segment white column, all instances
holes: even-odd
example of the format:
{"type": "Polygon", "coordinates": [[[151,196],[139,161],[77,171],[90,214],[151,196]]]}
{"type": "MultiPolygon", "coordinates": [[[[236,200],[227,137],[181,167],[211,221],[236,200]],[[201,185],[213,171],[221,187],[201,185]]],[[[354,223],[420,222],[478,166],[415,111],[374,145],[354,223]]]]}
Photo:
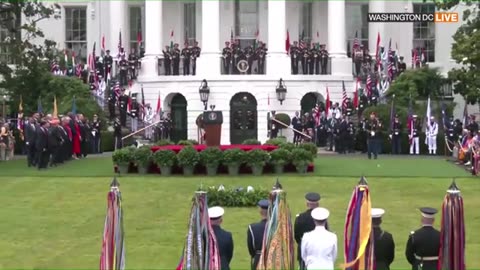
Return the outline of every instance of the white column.
{"type": "MultiPolygon", "coordinates": [[[[378,35],[380,32],[380,36],[381,40],[380,43],[380,47],[385,45],[387,41],[387,38],[384,33],[385,33],[384,28],[385,27],[384,23],[370,23],[368,24],[369,28],[369,51],[373,58],[375,56],[377,40],[378,35]]],[[[369,1],[369,13],[381,13],[385,12],[385,1],[369,1]]]]}
{"type": "Polygon", "coordinates": [[[123,33],[122,34],[122,45],[126,50],[128,46],[125,45],[128,43],[126,32],[127,33],[126,25],[127,17],[127,1],[113,0],[109,2],[110,4],[110,40],[107,40],[108,44],[106,49],[110,49],[112,56],[116,56],[118,52],[119,32],[123,33]]]}
{"type": "Polygon", "coordinates": [[[348,59],[346,55],[346,35],[345,12],[345,0],[328,0],[328,49],[331,59],[332,75],[351,75],[351,60],[348,59]]]}
{"type": "Polygon", "coordinates": [[[158,72],[158,59],[162,54],[162,35],[163,31],[162,18],[163,8],[162,10],[163,1],[159,0],[154,1],[145,1],[145,33],[144,37],[145,41],[145,55],[142,59],[142,67],[140,75],[141,79],[151,77],[157,77],[159,73],[158,72]]]}
{"type": "Polygon", "coordinates": [[[273,75],[281,76],[286,74],[290,74],[290,59],[286,53],[285,43],[286,41],[286,0],[268,0],[268,41],[266,45],[268,49],[266,63],[266,71],[268,75],[273,75]]]}
{"type": "Polygon", "coordinates": [[[221,71],[220,70],[221,65],[220,54],[220,41],[219,37],[220,29],[220,7],[219,0],[202,0],[202,37],[201,39],[202,51],[200,56],[197,60],[197,74],[206,78],[212,76],[219,76],[221,71]]]}

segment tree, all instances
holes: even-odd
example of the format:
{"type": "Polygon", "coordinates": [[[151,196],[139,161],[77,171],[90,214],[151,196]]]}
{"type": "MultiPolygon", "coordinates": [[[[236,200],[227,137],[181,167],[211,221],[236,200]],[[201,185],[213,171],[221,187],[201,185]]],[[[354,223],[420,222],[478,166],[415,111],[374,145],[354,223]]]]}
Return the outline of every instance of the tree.
{"type": "Polygon", "coordinates": [[[462,67],[455,68],[448,72],[448,79],[454,84],[454,93],[462,95],[466,102],[470,104],[480,103],[480,15],[480,1],[464,0],[447,0],[440,2],[435,2],[440,9],[449,9],[462,3],[468,6],[468,9],[464,11],[463,18],[464,23],[453,36],[454,42],[452,45],[451,57],[462,67]]]}
{"type": "Polygon", "coordinates": [[[433,100],[442,97],[441,88],[445,82],[445,78],[440,73],[438,69],[425,67],[424,68],[407,70],[400,75],[391,85],[387,92],[388,97],[395,95],[395,99],[398,104],[406,106],[409,102],[411,98],[413,100],[422,99],[426,99],[430,96],[433,100]]]}

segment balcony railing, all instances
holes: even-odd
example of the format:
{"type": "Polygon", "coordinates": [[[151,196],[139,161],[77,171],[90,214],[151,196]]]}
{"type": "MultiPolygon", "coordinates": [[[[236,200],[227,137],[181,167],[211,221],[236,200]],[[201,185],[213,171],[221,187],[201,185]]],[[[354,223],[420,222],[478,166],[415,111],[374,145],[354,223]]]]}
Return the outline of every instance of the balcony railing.
{"type": "Polygon", "coordinates": [[[262,75],[266,74],[266,58],[262,59],[263,60],[253,58],[249,59],[240,57],[236,59],[232,58],[230,59],[226,59],[222,57],[220,60],[221,70],[221,75],[262,75]]]}
{"type": "Polygon", "coordinates": [[[318,62],[314,60],[310,62],[303,61],[301,60],[296,60],[298,61],[296,65],[295,66],[294,61],[292,58],[291,65],[291,74],[294,75],[330,75],[332,74],[331,67],[331,58],[329,57],[326,63],[322,63],[322,62],[319,58],[318,62]]]}

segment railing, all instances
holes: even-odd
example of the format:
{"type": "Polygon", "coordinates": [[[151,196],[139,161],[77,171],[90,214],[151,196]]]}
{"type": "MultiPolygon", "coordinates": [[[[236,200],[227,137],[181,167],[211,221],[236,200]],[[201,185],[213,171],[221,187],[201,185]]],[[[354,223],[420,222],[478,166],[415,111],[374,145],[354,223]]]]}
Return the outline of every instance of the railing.
{"type": "Polygon", "coordinates": [[[173,61],[170,61],[170,68],[167,67],[165,63],[165,59],[163,58],[158,58],[158,75],[161,76],[190,76],[195,75],[196,71],[196,66],[194,68],[194,64],[195,62],[195,66],[197,61],[199,60],[194,61],[190,60],[189,67],[184,69],[184,59],[182,58],[181,57],[178,65],[178,69],[177,71],[177,67],[173,65],[173,61]]]}
{"type": "Polygon", "coordinates": [[[236,61],[233,57],[230,59],[226,59],[221,57],[220,61],[221,69],[221,74],[224,75],[262,75],[266,74],[266,57],[261,61],[258,59],[253,59],[253,58],[249,60],[245,58],[237,58],[236,61]]]}
{"type": "Polygon", "coordinates": [[[292,59],[291,63],[291,74],[294,75],[330,75],[332,74],[331,65],[331,58],[329,57],[327,61],[327,63],[322,63],[322,62],[319,58],[316,62],[314,59],[312,62],[308,62],[303,60],[300,58],[297,59],[297,63],[295,67],[292,59]]]}

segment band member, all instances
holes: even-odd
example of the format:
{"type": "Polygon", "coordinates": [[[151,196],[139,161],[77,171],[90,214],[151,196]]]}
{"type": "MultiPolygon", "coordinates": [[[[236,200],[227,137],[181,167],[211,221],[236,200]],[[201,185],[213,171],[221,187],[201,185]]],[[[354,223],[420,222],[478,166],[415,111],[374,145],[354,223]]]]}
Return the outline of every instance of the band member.
{"type": "Polygon", "coordinates": [[[320,57],[321,73],[322,75],[326,75],[327,73],[327,69],[329,58],[329,54],[327,50],[325,45],[321,45],[320,53],[320,57]]]}
{"type": "Polygon", "coordinates": [[[399,119],[398,115],[395,115],[394,121],[392,127],[390,136],[389,136],[392,141],[392,153],[393,155],[397,155],[401,154],[401,144],[402,126],[399,120],[399,119]]]}
{"type": "Polygon", "coordinates": [[[429,154],[434,155],[436,155],[437,145],[438,125],[435,121],[434,117],[432,116],[429,123],[427,124],[426,135],[426,143],[428,147],[429,153],[429,154]]]}
{"type": "Polygon", "coordinates": [[[120,119],[120,123],[122,127],[126,127],[127,108],[128,103],[129,99],[129,96],[125,93],[125,89],[123,88],[121,89],[122,93],[122,94],[119,99],[119,103],[120,119]]]}
{"type": "Polygon", "coordinates": [[[291,60],[291,66],[293,76],[298,74],[298,65],[299,53],[298,42],[296,41],[295,40],[293,44],[290,48],[290,52],[289,52],[291,60]]]}
{"type": "Polygon", "coordinates": [[[81,157],[85,158],[87,155],[89,151],[90,147],[90,128],[86,118],[85,118],[83,114],[78,114],[77,122],[78,128],[80,132],[80,157],[81,157]]]}
{"type": "Polygon", "coordinates": [[[364,50],[363,45],[360,45],[360,46],[354,49],[353,51],[353,55],[352,59],[354,63],[355,69],[355,76],[360,76],[362,64],[364,63],[364,50]]]}
{"type": "Polygon", "coordinates": [[[137,97],[135,93],[132,97],[130,113],[131,121],[131,130],[135,133],[138,129],[139,105],[137,101],[137,97]]]}
{"type": "Polygon", "coordinates": [[[310,58],[310,53],[309,46],[307,45],[305,46],[304,46],[301,52],[302,56],[302,74],[305,75],[309,74],[308,69],[310,58]]]}
{"type": "Polygon", "coordinates": [[[183,75],[190,75],[190,63],[192,52],[188,45],[188,43],[185,43],[184,46],[185,46],[183,50],[182,48],[181,55],[183,59],[183,75]]]}
{"type": "Polygon", "coordinates": [[[114,122],[114,126],[115,150],[121,149],[123,147],[122,136],[122,126],[119,119],[117,117],[114,122]]]}
{"type": "Polygon", "coordinates": [[[245,48],[244,53],[245,60],[247,61],[248,65],[247,75],[248,74],[252,74],[253,63],[254,57],[254,51],[252,46],[247,46],[249,47],[245,48]]]}
{"type": "Polygon", "coordinates": [[[131,52],[128,57],[129,66],[130,74],[130,78],[134,81],[137,77],[138,57],[138,56],[134,48],[133,49],[132,47],[131,52]]]}
{"type": "Polygon", "coordinates": [[[110,74],[111,75],[113,63],[113,58],[110,54],[110,50],[106,50],[106,55],[105,55],[103,60],[104,60],[105,69],[104,78],[108,78],[108,74],[110,74]]]}
{"type": "Polygon", "coordinates": [[[48,151],[51,155],[50,162],[50,167],[54,166],[58,166],[56,165],[61,162],[61,154],[62,146],[64,143],[62,135],[58,126],[59,122],[56,118],[51,121],[50,120],[50,125],[48,137],[48,151]]]}
{"type": "Polygon", "coordinates": [[[297,144],[299,143],[301,139],[301,135],[300,132],[303,128],[302,123],[302,121],[299,115],[299,111],[295,112],[295,115],[292,120],[292,126],[295,130],[294,129],[294,134],[293,143],[297,144]]]}
{"type": "Polygon", "coordinates": [[[220,227],[223,221],[224,209],[218,206],[216,207],[212,207],[208,209],[208,213],[210,220],[217,242],[218,249],[220,260],[221,270],[230,270],[230,263],[232,259],[233,255],[234,245],[232,235],[231,233],[225,230],[220,227]]]}
{"type": "Polygon", "coordinates": [[[374,159],[377,159],[380,149],[380,130],[381,132],[382,125],[376,116],[376,115],[373,111],[370,115],[370,120],[367,124],[366,128],[368,132],[367,147],[368,153],[368,158],[371,159],[373,154],[374,159]]]}
{"type": "Polygon", "coordinates": [[[36,166],[36,157],[35,159],[36,153],[35,145],[36,139],[36,134],[37,126],[36,120],[34,117],[30,117],[28,123],[26,123],[24,127],[25,133],[25,140],[27,156],[27,163],[28,167],[35,166],[36,166]]]}
{"type": "Polygon", "coordinates": [[[257,63],[258,67],[258,74],[265,74],[265,70],[264,70],[266,54],[268,50],[266,47],[266,44],[262,42],[259,42],[259,47],[257,50],[256,57],[258,61],[257,63]]]}
{"type": "MultiPolygon", "coordinates": [[[[146,111],[144,120],[146,125],[148,126],[153,124],[154,122],[154,114],[153,110],[150,105],[151,104],[146,104],[146,111]]],[[[153,137],[153,129],[152,127],[148,127],[145,131],[145,138],[151,140],[153,137]]]]}
{"type": "Polygon", "coordinates": [[[49,159],[48,144],[48,130],[49,124],[46,120],[42,120],[39,127],[36,132],[36,137],[35,148],[37,152],[37,165],[39,170],[44,169],[46,169],[48,164],[49,159]]]}
{"type": "Polygon", "coordinates": [[[128,74],[129,64],[124,55],[122,55],[120,61],[119,60],[120,76],[120,84],[123,86],[127,85],[128,81],[128,74]]]}
{"type": "Polygon", "coordinates": [[[248,249],[251,259],[251,269],[256,270],[258,265],[263,245],[264,233],[268,215],[267,210],[268,212],[269,202],[268,200],[260,200],[257,205],[260,209],[261,222],[250,224],[247,231],[247,245],[248,249]]]}
{"type": "Polygon", "coordinates": [[[419,122],[417,118],[417,115],[413,115],[413,118],[411,130],[409,135],[410,145],[410,154],[412,155],[414,154],[419,155],[420,152],[419,147],[419,137],[421,128],[419,122]]]}
{"type": "Polygon", "coordinates": [[[312,56],[311,69],[310,74],[312,75],[314,74],[319,75],[320,73],[320,50],[317,49],[315,44],[315,46],[312,46],[311,54],[312,56]]]}
{"type": "Polygon", "coordinates": [[[172,57],[172,59],[173,75],[178,76],[179,74],[180,59],[181,53],[179,48],[179,44],[175,43],[174,46],[173,50],[171,51],[172,57]]]}
{"type": "Polygon", "coordinates": [[[104,59],[101,57],[96,57],[96,62],[95,64],[96,74],[94,75],[99,76],[103,76],[105,74],[104,63],[104,59]]]}
{"type": "Polygon", "coordinates": [[[378,208],[372,208],[371,210],[373,231],[374,237],[375,261],[376,265],[376,269],[381,270],[389,270],[390,266],[394,259],[395,251],[395,245],[392,234],[382,229],[380,226],[382,223],[382,217],[385,212],[385,210],[378,208]]]}
{"type": "Polygon", "coordinates": [[[2,125],[0,129],[0,161],[8,160],[7,159],[7,151],[9,143],[9,127],[8,123],[6,123],[2,125]]]}
{"type": "Polygon", "coordinates": [[[115,93],[112,89],[111,91],[110,89],[108,99],[108,103],[109,117],[111,121],[116,117],[115,111],[115,107],[117,102],[117,98],[115,93]]]}
{"type": "Polygon", "coordinates": [[[232,57],[232,49],[230,48],[230,44],[229,42],[225,42],[225,47],[224,47],[222,52],[223,66],[223,70],[224,74],[230,74],[230,65],[231,65],[233,60],[232,57]]]}
{"type": "Polygon", "coordinates": [[[402,56],[400,56],[398,64],[398,75],[399,75],[405,71],[407,67],[406,68],[406,63],[404,61],[404,57],[402,56]]]}
{"type": "Polygon", "coordinates": [[[170,51],[170,47],[166,46],[164,51],[163,49],[164,63],[165,75],[172,75],[171,69],[172,65],[172,55],[170,51]]]}
{"type": "Polygon", "coordinates": [[[196,62],[197,58],[199,58],[201,53],[201,49],[198,45],[198,43],[199,42],[195,41],[194,46],[192,49],[191,60],[192,71],[192,75],[196,75],[196,62]]]}
{"type": "Polygon", "coordinates": [[[347,115],[346,119],[347,123],[347,130],[346,149],[348,153],[354,153],[355,151],[355,135],[356,131],[355,129],[355,125],[347,115]]]}
{"type": "Polygon", "coordinates": [[[98,116],[99,115],[95,114],[93,116],[93,121],[91,125],[92,131],[92,153],[95,154],[102,153],[101,148],[101,131],[102,125],[101,127],[101,122],[98,118],[98,116]]]}

